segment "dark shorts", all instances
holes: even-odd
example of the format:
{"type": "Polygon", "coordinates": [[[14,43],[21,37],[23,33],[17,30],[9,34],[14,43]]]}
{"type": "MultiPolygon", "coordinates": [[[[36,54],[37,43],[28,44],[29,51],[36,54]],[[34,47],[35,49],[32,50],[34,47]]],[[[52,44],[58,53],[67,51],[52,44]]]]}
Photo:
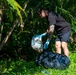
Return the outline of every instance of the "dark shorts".
{"type": "Polygon", "coordinates": [[[68,32],[62,35],[57,35],[56,37],[56,41],[58,41],[69,42],[70,40],[71,31],[68,32]]]}

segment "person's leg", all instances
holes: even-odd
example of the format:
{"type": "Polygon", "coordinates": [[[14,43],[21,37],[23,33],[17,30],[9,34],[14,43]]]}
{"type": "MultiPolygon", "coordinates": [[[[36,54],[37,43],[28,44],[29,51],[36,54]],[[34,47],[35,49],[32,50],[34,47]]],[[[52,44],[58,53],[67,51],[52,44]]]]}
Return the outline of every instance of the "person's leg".
{"type": "Polygon", "coordinates": [[[56,41],[55,46],[56,50],[56,54],[57,53],[61,54],[61,42],[60,41],[56,41]]]}
{"type": "Polygon", "coordinates": [[[60,38],[57,34],[56,39],[55,46],[56,50],[56,54],[57,53],[61,54],[61,43],[60,38]]]}
{"type": "Polygon", "coordinates": [[[64,55],[69,56],[69,50],[67,44],[67,42],[63,42],[61,43],[62,47],[63,51],[64,51],[64,55]]]}
{"type": "Polygon", "coordinates": [[[68,56],[69,56],[69,55],[68,42],[70,41],[70,37],[71,31],[70,31],[65,34],[61,36],[61,42],[62,40],[61,45],[65,55],[68,56]]]}

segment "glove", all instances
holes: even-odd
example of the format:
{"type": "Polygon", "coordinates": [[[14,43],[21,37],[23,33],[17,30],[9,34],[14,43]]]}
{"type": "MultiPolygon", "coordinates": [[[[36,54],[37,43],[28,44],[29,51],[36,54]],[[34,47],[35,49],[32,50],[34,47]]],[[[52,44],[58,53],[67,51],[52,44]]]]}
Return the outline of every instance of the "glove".
{"type": "Polygon", "coordinates": [[[50,42],[50,40],[47,40],[44,45],[43,49],[47,49],[50,42]]]}

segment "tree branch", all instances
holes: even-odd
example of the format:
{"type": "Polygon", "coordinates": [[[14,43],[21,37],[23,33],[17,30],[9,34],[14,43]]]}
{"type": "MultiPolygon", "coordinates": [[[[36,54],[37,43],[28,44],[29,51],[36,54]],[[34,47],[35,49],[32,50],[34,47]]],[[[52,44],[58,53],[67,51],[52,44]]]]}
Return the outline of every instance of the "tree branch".
{"type": "MultiPolygon", "coordinates": [[[[11,28],[11,29],[4,39],[0,45],[0,52],[8,40],[13,31],[19,22],[19,19],[16,19],[14,22],[12,27],[11,28]]],[[[24,5],[24,10],[25,10],[29,1],[30,0],[27,0],[24,5]]]]}
{"type": "Polygon", "coordinates": [[[1,24],[2,20],[3,11],[4,10],[0,9],[0,41],[1,43],[1,39],[3,30],[3,25],[1,24]]]}

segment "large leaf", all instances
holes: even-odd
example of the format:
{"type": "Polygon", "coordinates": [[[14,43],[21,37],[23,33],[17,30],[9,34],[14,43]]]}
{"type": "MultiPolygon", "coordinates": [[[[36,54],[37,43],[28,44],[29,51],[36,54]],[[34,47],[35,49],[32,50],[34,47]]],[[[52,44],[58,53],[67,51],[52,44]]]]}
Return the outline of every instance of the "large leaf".
{"type": "Polygon", "coordinates": [[[7,0],[8,2],[13,8],[14,9],[16,10],[18,15],[20,18],[21,24],[22,22],[22,16],[20,12],[21,9],[24,13],[25,13],[21,6],[14,0],[7,0]],[[20,9],[20,10],[19,11],[19,9],[20,9]]]}

